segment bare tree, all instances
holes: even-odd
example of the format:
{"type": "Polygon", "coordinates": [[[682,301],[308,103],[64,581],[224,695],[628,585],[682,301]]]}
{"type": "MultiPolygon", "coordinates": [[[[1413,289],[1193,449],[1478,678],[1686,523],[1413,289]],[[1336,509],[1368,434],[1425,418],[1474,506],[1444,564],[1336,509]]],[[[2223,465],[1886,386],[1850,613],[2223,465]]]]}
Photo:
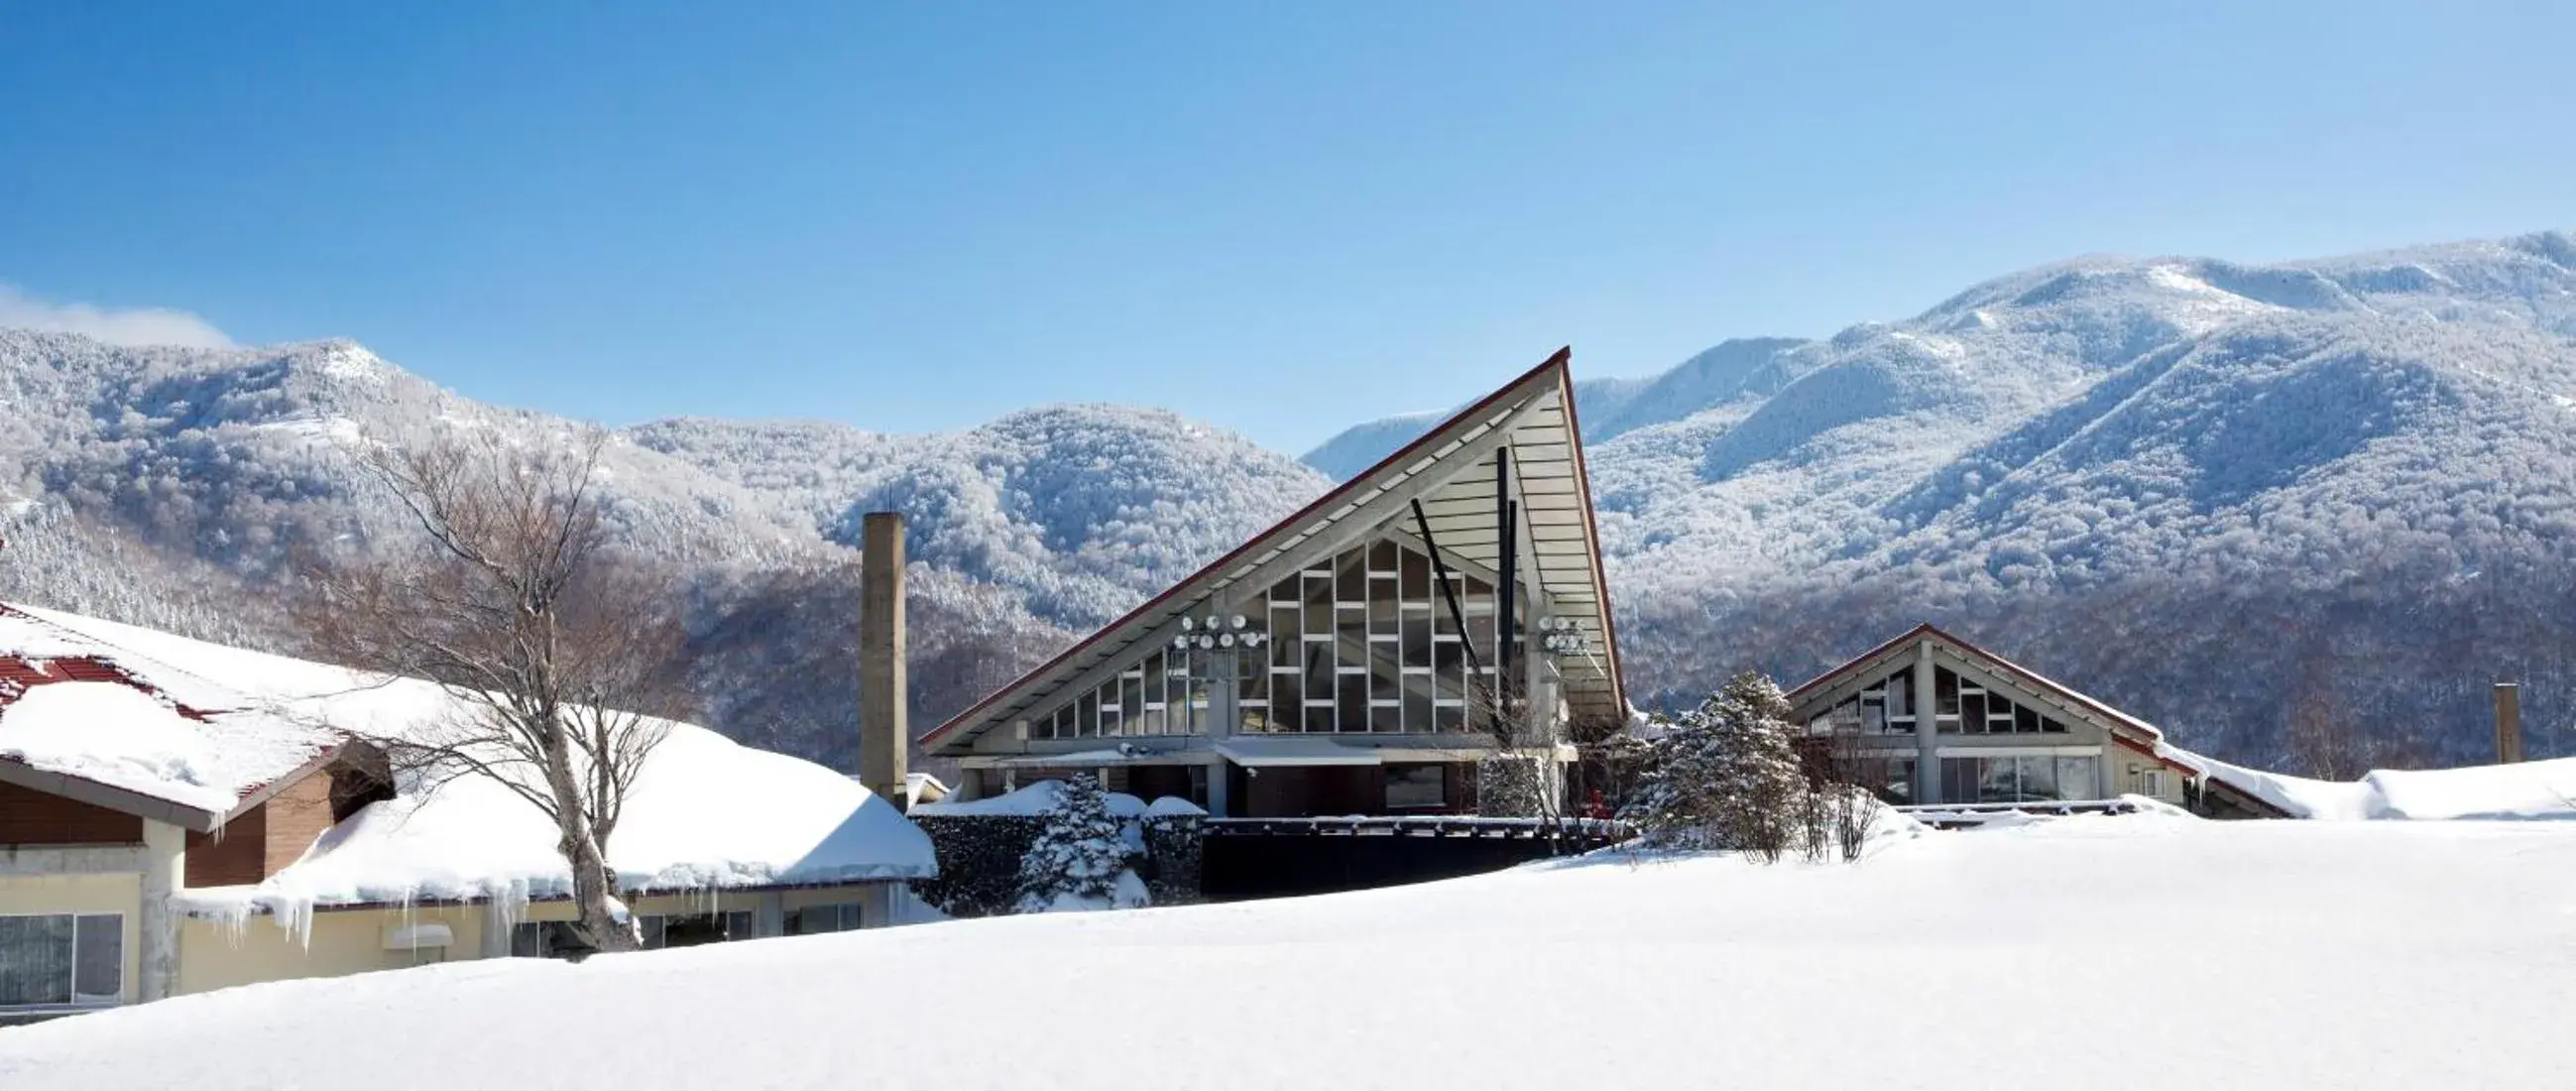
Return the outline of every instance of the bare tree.
{"type": "Polygon", "coordinates": [[[1890,754],[1875,747],[1855,723],[1836,722],[1828,733],[1802,738],[1800,750],[1810,785],[1799,806],[1804,852],[1808,859],[1820,861],[1837,855],[1844,861],[1857,860],[1871,830],[1887,807],[1880,796],[1900,770],[1890,754]]]}
{"type": "Polygon", "coordinates": [[[594,950],[632,950],[639,942],[635,923],[622,910],[607,853],[630,790],[649,753],[691,707],[674,665],[683,637],[673,585],[656,566],[621,560],[605,548],[597,492],[605,434],[594,431],[547,449],[524,449],[484,431],[406,449],[376,448],[367,464],[401,501],[424,538],[420,548],[388,561],[317,566],[308,627],[323,653],[353,665],[436,682],[452,700],[443,719],[374,742],[425,791],[467,775],[498,783],[551,820],[571,876],[579,933],[594,950]]]}

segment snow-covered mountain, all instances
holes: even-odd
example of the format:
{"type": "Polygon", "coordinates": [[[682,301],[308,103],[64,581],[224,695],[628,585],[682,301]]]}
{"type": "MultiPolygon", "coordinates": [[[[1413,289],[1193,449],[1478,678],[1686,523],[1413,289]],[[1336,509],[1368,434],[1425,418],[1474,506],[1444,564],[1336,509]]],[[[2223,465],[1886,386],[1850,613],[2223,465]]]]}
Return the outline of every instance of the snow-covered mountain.
{"type": "MultiPolygon", "coordinates": [[[[910,515],[917,713],[942,716],[1066,640],[1072,629],[1105,620],[1323,489],[1321,476],[1235,436],[1160,412],[1105,406],[1053,406],[952,435],[877,435],[832,425],[669,421],[618,431],[605,461],[604,506],[621,545],[685,570],[699,595],[693,663],[714,726],[831,761],[855,746],[852,662],[859,513],[889,503],[910,515]]],[[[577,426],[559,417],[483,405],[435,386],[346,341],[241,350],[112,347],[72,335],[0,331],[0,596],[286,651],[296,650],[276,592],[293,586],[290,558],[300,549],[369,549],[407,540],[408,526],[355,457],[362,443],[414,443],[441,429],[496,429],[532,437],[577,426]]]]}
{"type": "MultiPolygon", "coordinates": [[[[2083,259],[1997,278],[1904,321],[1858,325],[1824,340],[1731,340],[1652,378],[1587,380],[1577,389],[1631,680],[1641,701],[1687,695],[1746,665],[1798,676],[1931,617],[2165,725],[2181,743],[2237,761],[2298,766],[2297,725],[2353,724],[2390,759],[2482,754],[2489,682],[2519,677],[2534,754],[2576,753],[2576,236],[2552,234],[2257,267],[2207,259],[2083,259]]],[[[889,435],[824,424],[671,420],[622,430],[609,460],[611,516],[627,545],[691,572],[698,594],[693,672],[715,727],[829,761],[849,759],[857,513],[897,505],[913,520],[916,716],[934,720],[1418,434],[1438,413],[1361,424],[1297,463],[1168,412],[1092,405],[1038,408],[952,435],[889,435]]],[[[0,330],[0,596],[197,634],[297,651],[275,611],[297,547],[365,549],[401,528],[350,457],[359,441],[403,442],[441,428],[564,429],[568,420],[473,403],[343,342],[240,350],[118,348],[64,335],[0,330]]]]}
{"type": "MultiPolygon", "coordinates": [[[[1824,341],[1729,342],[1638,388],[1596,384],[1577,391],[1634,680],[1681,693],[1745,664],[1796,674],[1822,665],[1932,615],[2168,724],[2181,737],[2258,760],[2286,760],[2285,726],[2302,716],[2339,718],[2447,758],[2480,753],[2489,681],[2518,675],[2531,684],[2541,745],[2576,748],[2576,237],[2552,234],[2257,267],[2206,259],[2083,259],[1987,281],[1903,322],[1858,325],[1824,341]]],[[[1362,426],[1307,461],[1339,470],[1355,435],[1390,450],[1411,434],[1390,422],[1362,426]]]]}

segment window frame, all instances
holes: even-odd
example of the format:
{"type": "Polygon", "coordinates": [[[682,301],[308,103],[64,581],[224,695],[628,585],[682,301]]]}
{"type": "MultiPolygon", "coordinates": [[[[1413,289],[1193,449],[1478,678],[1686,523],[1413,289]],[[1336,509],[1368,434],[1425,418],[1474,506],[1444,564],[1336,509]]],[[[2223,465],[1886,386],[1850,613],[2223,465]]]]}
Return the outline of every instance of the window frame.
{"type": "Polygon", "coordinates": [[[73,911],[0,914],[0,919],[20,920],[65,919],[71,925],[66,937],[69,949],[63,968],[69,980],[64,983],[64,1002],[0,1003],[0,1016],[86,1012],[124,1006],[126,995],[125,942],[124,913],[120,911],[73,911]],[[100,933],[108,935],[112,953],[112,992],[82,992],[82,935],[100,933]],[[108,923],[84,925],[83,921],[103,921],[108,923]]]}

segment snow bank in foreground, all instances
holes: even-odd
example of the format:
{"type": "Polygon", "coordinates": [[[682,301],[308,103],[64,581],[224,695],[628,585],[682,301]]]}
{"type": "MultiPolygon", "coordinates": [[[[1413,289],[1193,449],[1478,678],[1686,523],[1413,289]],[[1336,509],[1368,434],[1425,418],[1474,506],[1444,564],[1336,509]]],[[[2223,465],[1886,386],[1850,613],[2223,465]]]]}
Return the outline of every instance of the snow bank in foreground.
{"type": "Polygon", "coordinates": [[[2204,1087],[2408,1091],[2563,1087],[2565,1013],[2576,1008],[2576,825],[2556,823],[2230,823],[2128,818],[2061,820],[1995,833],[1911,837],[1856,865],[1758,867],[1719,857],[1637,865],[1604,856],[1420,886],[1270,902],[1008,918],[594,958],[582,965],[511,960],[261,985],[0,1032],[0,1086],[15,1091],[181,1086],[197,1091],[312,1085],[315,1073],[363,1073],[371,1091],[445,1091],[485,1073],[522,1087],[895,1088],[934,1073],[947,1091],[1037,1087],[1097,1091],[1158,1087],[1558,1089],[1583,1086],[1939,1089],[2061,1084],[2103,1091],[2204,1087]],[[957,984],[932,997],[883,987],[909,979],[957,984]]]}
{"type": "Polygon", "coordinates": [[[2323,781],[2249,769],[2194,755],[2190,758],[2216,777],[2298,817],[2324,820],[2425,819],[2576,819],[2576,758],[2424,771],[2374,771],[2355,782],[2323,781]]]}

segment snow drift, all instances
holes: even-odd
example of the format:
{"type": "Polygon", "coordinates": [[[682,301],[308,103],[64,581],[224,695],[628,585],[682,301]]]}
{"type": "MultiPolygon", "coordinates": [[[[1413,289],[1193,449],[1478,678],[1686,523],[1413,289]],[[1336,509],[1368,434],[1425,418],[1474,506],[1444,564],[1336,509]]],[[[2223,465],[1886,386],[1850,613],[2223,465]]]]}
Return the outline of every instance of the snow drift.
{"type": "Polygon", "coordinates": [[[1938,1089],[2061,1084],[2111,1091],[2197,1086],[2407,1091],[2562,1087],[2564,1015],[2576,1001],[2565,957],[2576,941],[2576,828],[2556,823],[2226,823],[2134,816],[2057,820],[2009,830],[1905,837],[1857,865],[1755,867],[1721,857],[1641,864],[1613,855],[1415,887],[1258,903],[988,920],[550,962],[517,959],[254,986],[0,1032],[0,1084],[14,1091],[171,1086],[201,1091],[311,1085],[315,1073],[360,1074],[375,1091],[440,1091],[489,1073],[514,1086],[865,1088],[937,1083],[951,1091],[1227,1086],[1252,1089],[1625,1086],[1938,1089]],[[887,989],[888,981],[941,981],[933,993],[887,989]]]}

